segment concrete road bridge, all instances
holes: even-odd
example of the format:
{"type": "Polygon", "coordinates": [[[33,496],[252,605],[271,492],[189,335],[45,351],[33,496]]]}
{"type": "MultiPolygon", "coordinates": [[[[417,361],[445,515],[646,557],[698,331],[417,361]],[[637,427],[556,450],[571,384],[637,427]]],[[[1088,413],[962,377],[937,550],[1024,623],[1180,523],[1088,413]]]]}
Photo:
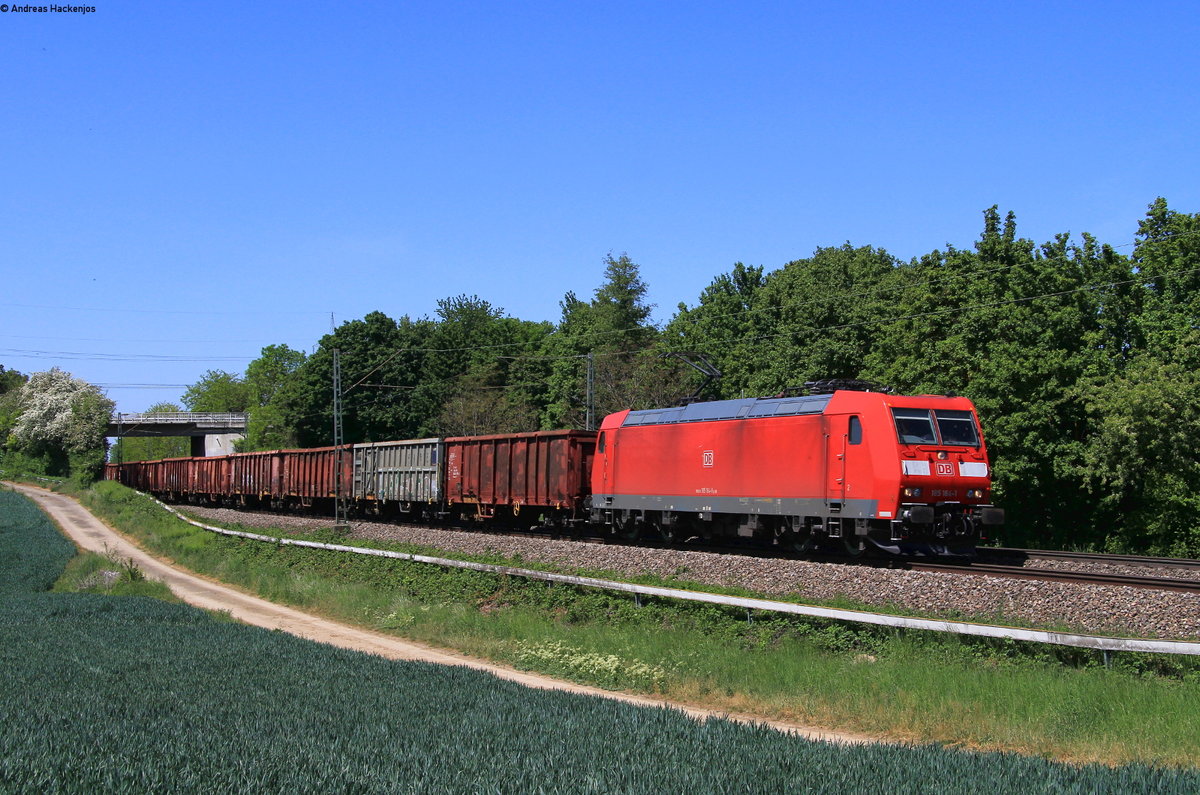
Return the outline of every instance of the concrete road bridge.
{"type": "Polygon", "coordinates": [[[129,437],[191,437],[191,451],[193,456],[222,455],[233,452],[233,442],[244,437],[248,416],[244,413],[171,412],[114,414],[105,435],[116,438],[129,437]]]}

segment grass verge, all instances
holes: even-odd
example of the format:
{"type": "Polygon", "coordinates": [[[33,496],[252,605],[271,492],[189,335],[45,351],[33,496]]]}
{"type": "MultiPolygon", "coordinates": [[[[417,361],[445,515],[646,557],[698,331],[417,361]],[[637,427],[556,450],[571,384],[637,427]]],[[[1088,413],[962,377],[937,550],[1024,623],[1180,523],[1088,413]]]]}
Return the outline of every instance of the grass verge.
{"type": "Polygon", "coordinates": [[[180,601],[165,584],[147,579],[138,567],[130,560],[121,558],[114,553],[100,554],[83,551],[69,561],[51,591],[57,593],[89,593],[113,596],[143,596],[170,602],[180,601]]]}
{"type": "Polygon", "coordinates": [[[105,482],[85,496],[90,508],[152,549],[197,571],[241,585],[264,596],[345,621],[507,663],[610,688],[653,693],[691,703],[902,740],[1006,750],[1079,762],[1200,765],[1200,677],[1191,663],[1129,655],[1123,668],[1108,670],[1084,656],[1075,663],[1046,651],[1010,642],[915,633],[788,617],[756,617],[749,623],[743,611],[647,599],[640,608],[627,596],[426,565],[224,538],[196,529],[168,515],[146,498],[105,482]]]}

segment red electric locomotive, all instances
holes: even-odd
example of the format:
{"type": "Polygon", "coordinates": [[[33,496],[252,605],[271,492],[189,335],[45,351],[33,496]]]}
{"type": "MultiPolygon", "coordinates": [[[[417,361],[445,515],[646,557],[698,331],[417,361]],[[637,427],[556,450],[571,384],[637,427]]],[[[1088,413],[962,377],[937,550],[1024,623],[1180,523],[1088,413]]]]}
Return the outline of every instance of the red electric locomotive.
{"type": "Polygon", "coordinates": [[[872,547],[891,554],[971,555],[983,527],[1003,524],[1003,511],[989,505],[991,482],[986,449],[972,403],[967,398],[939,396],[906,397],[877,392],[840,390],[830,394],[717,401],[649,411],[624,411],[608,416],[601,425],[592,472],[593,521],[608,525],[614,533],[632,539],[649,532],[670,540],[697,535],[710,538],[749,537],[804,551],[820,546],[834,546],[854,556],[872,547]]]}

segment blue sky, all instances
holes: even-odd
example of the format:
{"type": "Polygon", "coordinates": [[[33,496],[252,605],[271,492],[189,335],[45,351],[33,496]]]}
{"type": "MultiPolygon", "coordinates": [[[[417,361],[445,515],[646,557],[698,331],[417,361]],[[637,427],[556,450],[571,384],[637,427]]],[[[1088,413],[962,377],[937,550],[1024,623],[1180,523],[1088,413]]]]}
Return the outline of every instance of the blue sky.
{"type": "Polygon", "coordinates": [[[378,309],[393,317],[433,315],[438,298],[474,293],[524,320],[556,320],[566,291],[588,297],[601,280],[605,254],[626,252],[640,265],[661,322],[737,261],[773,269],[825,245],[875,245],[906,259],[949,243],[966,248],[978,237],[985,207],[1016,211],[1020,235],[1042,242],[1058,232],[1089,232],[1112,244],[1130,243],[1147,205],[1160,194],[1178,211],[1200,212],[1199,13],[1186,3],[452,3],[190,3],[90,0],[94,14],[0,12],[0,365],[30,373],[58,366],[103,387],[124,412],[174,400],[209,368],[239,372],[269,343],[309,350],[336,324],[378,309]]]}

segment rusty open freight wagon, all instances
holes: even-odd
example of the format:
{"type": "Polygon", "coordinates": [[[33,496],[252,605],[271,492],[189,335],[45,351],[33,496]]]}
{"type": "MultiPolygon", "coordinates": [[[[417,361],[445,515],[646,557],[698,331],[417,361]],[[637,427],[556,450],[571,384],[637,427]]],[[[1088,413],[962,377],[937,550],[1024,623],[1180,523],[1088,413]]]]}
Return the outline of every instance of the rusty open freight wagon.
{"type": "Polygon", "coordinates": [[[462,517],[510,519],[518,524],[564,526],[586,518],[585,500],[589,492],[591,463],[595,450],[596,433],[592,431],[562,430],[513,434],[446,438],[445,443],[445,502],[462,517]]]}

